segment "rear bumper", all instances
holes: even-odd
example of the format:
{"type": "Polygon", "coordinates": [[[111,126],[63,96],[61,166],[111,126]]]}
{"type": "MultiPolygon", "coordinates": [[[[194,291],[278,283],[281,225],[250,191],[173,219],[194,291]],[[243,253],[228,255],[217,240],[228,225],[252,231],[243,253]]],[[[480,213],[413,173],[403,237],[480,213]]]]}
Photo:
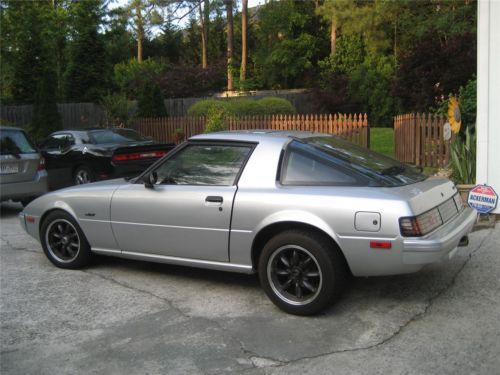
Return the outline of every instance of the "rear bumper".
{"type": "Polygon", "coordinates": [[[422,265],[439,261],[444,258],[451,257],[453,251],[458,245],[461,239],[469,233],[472,229],[477,217],[477,212],[470,208],[465,208],[456,218],[428,236],[421,238],[404,239],[403,244],[402,252],[404,264],[422,264],[422,265]]]}
{"type": "Polygon", "coordinates": [[[6,183],[1,185],[0,196],[2,201],[7,200],[20,200],[28,198],[32,198],[37,197],[44,194],[48,191],[48,186],[47,171],[38,171],[34,180],[16,183],[6,183]]]}

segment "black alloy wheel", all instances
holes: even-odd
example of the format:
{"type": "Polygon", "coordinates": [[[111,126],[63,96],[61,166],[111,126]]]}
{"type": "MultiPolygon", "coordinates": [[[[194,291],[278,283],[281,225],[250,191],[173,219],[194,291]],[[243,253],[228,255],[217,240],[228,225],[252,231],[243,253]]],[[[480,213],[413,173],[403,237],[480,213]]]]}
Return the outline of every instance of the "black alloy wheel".
{"type": "Polygon", "coordinates": [[[325,236],[318,233],[313,233],[303,230],[289,230],[280,233],[270,239],[264,247],[259,259],[259,276],[263,289],[274,304],[286,312],[297,315],[312,315],[325,309],[340,293],[344,286],[347,274],[347,267],[343,256],[338,248],[325,236]]]}
{"type": "Polygon", "coordinates": [[[79,268],[87,264],[90,260],[91,254],[89,245],[82,231],[74,219],[68,213],[61,211],[54,211],[47,216],[42,225],[41,234],[42,245],[44,252],[50,261],[58,267],[67,268],[79,268]]]}

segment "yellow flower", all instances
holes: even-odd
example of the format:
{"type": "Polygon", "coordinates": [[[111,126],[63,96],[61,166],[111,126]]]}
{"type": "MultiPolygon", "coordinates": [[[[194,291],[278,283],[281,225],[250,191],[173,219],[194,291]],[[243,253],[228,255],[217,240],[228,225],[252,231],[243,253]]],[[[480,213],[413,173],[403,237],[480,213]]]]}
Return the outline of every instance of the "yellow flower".
{"type": "Polygon", "coordinates": [[[450,123],[452,132],[456,134],[460,131],[461,123],[461,111],[460,113],[459,103],[456,97],[452,97],[449,99],[448,114],[448,122],[450,123]]]}

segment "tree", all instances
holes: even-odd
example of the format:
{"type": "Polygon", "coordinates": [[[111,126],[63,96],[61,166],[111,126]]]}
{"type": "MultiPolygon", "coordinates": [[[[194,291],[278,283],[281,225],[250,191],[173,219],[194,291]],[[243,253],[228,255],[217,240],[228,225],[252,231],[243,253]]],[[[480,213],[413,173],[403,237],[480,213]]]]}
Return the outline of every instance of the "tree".
{"type": "Polygon", "coordinates": [[[46,55],[49,39],[47,35],[50,26],[47,24],[49,8],[45,3],[33,2],[4,1],[2,5],[2,24],[1,31],[2,41],[1,45],[2,61],[1,67],[2,73],[2,96],[11,96],[14,103],[19,104],[29,104],[34,103],[37,83],[42,75],[43,68],[46,63],[46,55]]]}
{"type": "Polygon", "coordinates": [[[137,115],[140,117],[163,117],[167,115],[159,85],[148,80],[143,86],[138,101],[138,111],[137,115]]]}
{"type": "Polygon", "coordinates": [[[56,94],[57,86],[56,72],[52,66],[45,66],[39,81],[37,85],[35,98],[33,108],[33,118],[31,126],[31,132],[34,137],[39,140],[46,138],[52,132],[62,129],[62,124],[60,115],[58,111],[56,94]]]}
{"type": "Polygon", "coordinates": [[[241,18],[242,16],[241,25],[241,41],[242,45],[240,75],[240,86],[243,85],[247,78],[247,52],[248,48],[247,39],[248,15],[247,16],[248,8],[248,0],[242,0],[242,13],[241,18]]]}
{"type": "Polygon", "coordinates": [[[200,0],[198,4],[199,8],[199,13],[201,28],[202,53],[202,68],[205,69],[208,67],[208,41],[209,29],[210,15],[209,0],[203,0],[203,7],[202,5],[202,1],[200,0]]]}
{"type": "Polygon", "coordinates": [[[233,42],[234,38],[233,23],[233,0],[226,0],[227,27],[227,91],[233,91],[234,87],[233,80],[233,42]]]}
{"type": "Polygon", "coordinates": [[[69,10],[72,27],[71,32],[71,37],[72,41],[69,45],[69,57],[65,75],[66,100],[78,102],[98,102],[101,97],[105,92],[108,82],[106,82],[106,52],[102,35],[97,32],[102,23],[103,13],[103,4],[101,0],[86,0],[88,1],[75,2],[71,3],[69,10]]]}

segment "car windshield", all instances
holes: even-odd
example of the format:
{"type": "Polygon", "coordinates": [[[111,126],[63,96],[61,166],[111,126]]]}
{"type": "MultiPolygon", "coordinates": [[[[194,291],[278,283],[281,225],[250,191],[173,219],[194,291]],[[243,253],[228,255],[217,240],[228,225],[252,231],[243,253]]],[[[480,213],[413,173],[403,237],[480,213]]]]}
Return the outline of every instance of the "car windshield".
{"type": "Polygon", "coordinates": [[[417,169],[393,159],[354,144],[336,136],[330,136],[328,137],[313,137],[295,140],[313,154],[317,155],[323,159],[328,159],[335,164],[352,171],[370,180],[369,186],[398,186],[405,185],[425,180],[426,176],[420,173],[417,169]]]}
{"type": "Polygon", "coordinates": [[[36,151],[34,147],[26,136],[25,133],[19,130],[10,130],[0,130],[1,138],[0,147],[0,151],[2,155],[13,154],[18,154],[35,153],[36,151]]]}
{"type": "Polygon", "coordinates": [[[138,142],[146,142],[151,140],[143,136],[137,132],[131,129],[100,129],[89,132],[91,143],[96,144],[122,144],[138,142]]]}

